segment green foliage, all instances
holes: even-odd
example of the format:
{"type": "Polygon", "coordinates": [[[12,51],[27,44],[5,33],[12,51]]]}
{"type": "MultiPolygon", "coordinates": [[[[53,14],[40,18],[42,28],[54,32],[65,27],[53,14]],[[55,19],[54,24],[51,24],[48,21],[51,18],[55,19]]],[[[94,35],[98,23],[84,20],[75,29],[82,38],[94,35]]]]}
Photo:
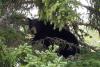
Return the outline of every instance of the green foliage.
{"type": "Polygon", "coordinates": [[[66,60],[62,57],[57,56],[57,53],[56,55],[55,50],[49,50],[51,49],[44,51],[40,51],[36,50],[34,54],[30,55],[32,54],[28,54],[26,58],[26,61],[28,61],[28,64],[24,67],[74,67],[72,66],[77,67],[99,67],[100,65],[100,53],[98,52],[91,52],[87,50],[87,52],[85,49],[85,53],[82,54],[81,52],[82,55],[80,55],[79,59],[74,60],[70,60],[66,59],[66,60]]]}
{"type": "Polygon", "coordinates": [[[87,6],[84,4],[83,6],[89,11],[89,15],[88,13],[89,17],[88,18],[89,22],[87,24],[83,24],[83,25],[92,29],[93,30],[97,30],[99,33],[100,35],[100,0],[89,0],[87,1],[91,4],[87,6]]]}
{"type": "Polygon", "coordinates": [[[18,45],[20,44],[14,44],[16,40],[16,43],[17,43],[19,40],[21,44],[22,40],[23,42],[25,38],[25,34],[20,31],[16,31],[14,28],[8,27],[4,27],[6,28],[1,27],[0,32],[0,40],[4,42],[5,44],[6,45],[11,46],[9,45],[15,46],[13,45],[18,45]],[[12,43],[12,41],[13,41],[13,42],[12,43]]]}
{"type": "Polygon", "coordinates": [[[85,60],[73,62],[68,62],[70,63],[66,66],[70,67],[74,67],[72,66],[77,67],[99,67],[100,65],[100,61],[99,60],[89,59],[90,60],[85,60]]]}
{"type": "Polygon", "coordinates": [[[61,67],[61,66],[65,67],[67,63],[68,62],[62,61],[62,58],[61,57],[57,58],[54,57],[50,55],[46,54],[47,55],[46,57],[43,53],[44,57],[43,56],[30,58],[31,59],[29,63],[29,64],[26,65],[26,67],[61,67]],[[47,56],[48,56],[48,57],[47,58],[47,56]],[[53,60],[53,58],[54,58],[54,59],[53,60]],[[32,59],[33,59],[33,60],[32,61],[32,59]]]}
{"type": "Polygon", "coordinates": [[[25,15],[19,12],[13,12],[9,18],[8,20],[12,21],[10,22],[12,23],[21,24],[25,24],[24,18],[25,20],[25,15]]]}
{"type": "Polygon", "coordinates": [[[28,54],[32,54],[32,52],[31,49],[32,51],[31,46],[27,46],[26,44],[22,45],[21,44],[18,48],[12,49],[13,48],[8,48],[4,45],[2,44],[4,43],[0,43],[0,67],[15,67],[17,63],[21,63],[24,64],[21,62],[24,62],[25,58],[27,55],[28,54]]]}
{"type": "Polygon", "coordinates": [[[24,59],[25,61],[25,56],[26,58],[28,54],[32,54],[32,50],[31,46],[29,46],[26,44],[22,45],[21,45],[17,48],[15,48],[14,54],[15,54],[18,62],[21,63],[25,62],[24,59]]]}
{"type": "Polygon", "coordinates": [[[15,67],[17,62],[18,63],[22,66],[20,67],[100,67],[100,51],[96,52],[86,52],[84,55],[84,53],[80,55],[80,57],[78,59],[74,60],[65,59],[62,57],[57,56],[57,53],[55,53],[55,49],[58,49],[56,48],[53,50],[51,50],[51,46],[49,50],[43,51],[37,51],[39,50],[32,51],[32,47],[27,45],[28,44],[21,45],[18,47],[14,49],[10,48],[7,48],[7,47],[2,44],[4,43],[0,43],[0,67],[15,67]],[[27,62],[27,63],[23,65],[22,60],[25,62],[27,62]]]}
{"type": "Polygon", "coordinates": [[[5,6],[8,1],[4,0],[0,0],[0,17],[4,15],[4,9],[7,7],[4,7],[4,4],[5,6]]]}
{"type": "Polygon", "coordinates": [[[54,24],[54,28],[59,28],[61,30],[64,26],[66,23],[70,23],[78,19],[78,15],[79,16],[75,10],[77,6],[78,7],[79,2],[75,0],[35,0],[35,4],[38,8],[39,6],[39,18],[43,20],[48,20],[46,21],[50,20],[52,24],[53,23],[54,24]]]}
{"type": "Polygon", "coordinates": [[[7,28],[2,28],[4,29],[0,30],[0,36],[5,37],[5,39],[14,39],[18,37],[18,36],[22,36],[18,33],[16,33],[18,32],[11,28],[5,29],[7,28]]]}
{"type": "Polygon", "coordinates": [[[15,63],[15,59],[16,57],[12,52],[12,50],[7,48],[7,47],[0,43],[0,67],[14,67],[15,63]]]}
{"type": "Polygon", "coordinates": [[[28,11],[29,13],[29,9],[33,7],[34,3],[33,5],[33,0],[0,0],[0,16],[2,16],[6,14],[8,11],[9,14],[14,12],[18,12],[20,9],[21,13],[23,11],[25,14],[26,12],[24,11],[28,11]],[[29,5],[30,5],[30,6],[29,7],[29,5]]]}
{"type": "Polygon", "coordinates": [[[90,12],[90,16],[89,17],[92,24],[99,26],[100,25],[99,21],[100,23],[100,0],[90,0],[91,2],[91,8],[87,10],[91,11],[90,12]],[[95,22],[96,22],[96,23],[95,24],[95,22]]]}
{"type": "MultiPolygon", "coordinates": [[[[76,0],[34,0],[34,2],[34,4],[33,4],[33,0],[0,0],[0,17],[4,15],[6,15],[7,12],[9,16],[5,17],[8,19],[6,21],[5,19],[3,20],[8,22],[1,22],[0,20],[0,67],[15,67],[17,62],[25,67],[100,67],[100,51],[96,52],[92,52],[89,50],[85,48],[82,48],[81,51],[82,52],[79,58],[80,59],[74,60],[70,60],[62,58],[64,57],[59,57],[55,51],[50,49],[45,51],[32,50],[32,47],[27,45],[28,44],[21,45],[18,47],[14,49],[3,46],[6,44],[11,44],[15,45],[22,44],[21,41],[23,41],[27,32],[24,31],[26,30],[23,19],[24,17],[25,19],[24,15],[20,14],[21,12],[19,14],[15,11],[20,9],[26,13],[25,10],[28,10],[33,7],[33,6],[35,4],[39,9],[39,18],[43,20],[49,21],[50,20],[52,25],[52,23],[54,24],[54,28],[59,27],[60,29],[61,30],[67,22],[68,26],[69,25],[73,23],[79,19],[79,15],[76,11],[76,8],[78,8],[79,2],[76,0]],[[29,9],[27,9],[28,7],[28,5],[30,5],[29,9]],[[24,28],[23,29],[23,30],[20,29],[24,28]],[[7,27],[6,25],[7,23],[7,27]],[[3,23],[5,24],[2,24],[3,23]]],[[[96,22],[91,23],[93,28],[97,28],[99,31],[100,25],[99,20],[100,20],[99,16],[100,12],[100,7],[98,7],[99,5],[99,0],[94,0],[90,2],[93,2],[93,10],[90,10],[91,15],[90,16],[90,20],[96,22]]]]}
{"type": "Polygon", "coordinates": [[[26,58],[26,61],[28,61],[28,64],[24,67],[66,67],[67,63],[63,58],[64,57],[61,57],[57,56],[57,53],[55,53],[55,49],[53,50],[51,50],[51,47],[50,49],[45,51],[41,51],[35,50],[34,54],[32,55],[29,54],[26,58]]]}
{"type": "Polygon", "coordinates": [[[11,12],[11,15],[6,17],[5,15],[4,18],[0,18],[1,19],[0,22],[0,40],[1,40],[6,44],[4,45],[15,46],[13,45],[18,46],[19,44],[23,44],[21,43],[25,42],[25,36],[27,32],[26,30],[27,30],[25,19],[25,15],[21,14],[17,12],[13,12],[12,14],[11,12]]]}

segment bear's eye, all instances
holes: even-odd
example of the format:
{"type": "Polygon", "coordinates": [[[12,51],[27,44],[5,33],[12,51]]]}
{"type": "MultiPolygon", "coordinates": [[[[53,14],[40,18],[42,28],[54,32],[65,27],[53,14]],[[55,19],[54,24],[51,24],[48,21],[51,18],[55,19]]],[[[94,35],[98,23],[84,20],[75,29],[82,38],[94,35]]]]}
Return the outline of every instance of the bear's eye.
{"type": "Polygon", "coordinates": [[[34,34],[38,33],[37,32],[35,27],[32,27],[31,29],[31,33],[34,34]]]}

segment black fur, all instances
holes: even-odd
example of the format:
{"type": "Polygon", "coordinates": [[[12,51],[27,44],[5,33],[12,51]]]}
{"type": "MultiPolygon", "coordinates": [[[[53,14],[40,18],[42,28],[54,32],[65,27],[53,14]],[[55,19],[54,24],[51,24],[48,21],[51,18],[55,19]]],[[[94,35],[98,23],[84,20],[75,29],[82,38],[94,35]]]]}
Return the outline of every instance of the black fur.
{"type": "MultiPolygon", "coordinates": [[[[62,29],[60,32],[58,28],[57,29],[53,29],[53,25],[51,25],[48,21],[46,25],[44,22],[44,21],[37,19],[32,19],[34,20],[29,19],[28,23],[29,21],[29,28],[32,34],[34,34],[33,30],[32,29],[34,26],[36,29],[36,33],[34,39],[33,37],[33,41],[36,41],[41,39],[45,39],[47,37],[56,38],[54,37],[59,38],[65,40],[66,42],[73,43],[73,46],[69,47],[70,48],[66,47],[61,48],[63,47],[60,47],[58,52],[59,54],[65,56],[63,57],[68,57],[70,55],[76,55],[74,54],[79,53],[79,48],[76,48],[79,46],[77,38],[68,30],[62,29]]],[[[45,41],[44,46],[45,44],[47,48],[50,44],[49,41],[51,40],[45,40],[44,43],[45,41]]]]}

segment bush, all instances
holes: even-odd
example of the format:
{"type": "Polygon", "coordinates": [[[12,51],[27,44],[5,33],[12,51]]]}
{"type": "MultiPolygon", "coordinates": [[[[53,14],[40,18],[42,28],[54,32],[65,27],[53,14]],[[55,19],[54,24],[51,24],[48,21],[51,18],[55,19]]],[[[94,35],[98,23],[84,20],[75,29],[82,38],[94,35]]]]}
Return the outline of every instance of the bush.
{"type": "Polygon", "coordinates": [[[16,58],[14,54],[12,53],[12,49],[7,49],[6,46],[0,44],[0,67],[14,67],[15,63],[15,58],[16,58]]]}
{"type": "Polygon", "coordinates": [[[28,67],[66,67],[67,63],[63,58],[64,57],[60,57],[56,54],[58,53],[55,53],[55,49],[53,50],[52,51],[50,47],[50,49],[45,51],[40,51],[36,50],[34,53],[34,55],[30,55],[30,53],[26,58],[26,59],[29,63],[25,66],[28,67]]]}
{"type": "Polygon", "coordinates": [[[78,59],[72,60],[68,59],[64,59],[61,55],[61,57],[56,54],[58,53],[55,53],[56,48],[57,50],[56,45],[54,51],[53,49],[52,51],[51,46],[49,50],[42,51],[36,50],[32,50],[32,47],[27,45],[28,44],[21,45],[17,48],[14,49],[10,48],[7,47],[2,44],[0,44],[0,67],[16,67],[16,64],[20,64],[20,67],[100,67],[100,51],[96,52],[87,52],[85,53],[83,52],[78,59]]]}

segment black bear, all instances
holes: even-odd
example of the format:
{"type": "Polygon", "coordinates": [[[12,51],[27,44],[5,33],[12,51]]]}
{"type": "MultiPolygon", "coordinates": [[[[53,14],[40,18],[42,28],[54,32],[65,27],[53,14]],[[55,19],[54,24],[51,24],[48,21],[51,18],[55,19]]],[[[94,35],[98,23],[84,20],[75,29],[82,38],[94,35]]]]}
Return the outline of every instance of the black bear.
{"type": "MultiPolygon", "coordinates": [[[[66,41],[67,42],[71,43],[73,44],[68,46],[68,45],[65,47],[59,47],[58,53],[60,53],[58,54],[64,56],[62,57],[67,57],[71,55],[76,55],[74,54],[79,53],[79,49],[78,46],[79,46],[77,38],[74,36],[76,35],[74,35],[68,30],[62,29],[60,32],[58,28],[56,29],[53,28],[53,25],[50,24],[50,22],[47,22],[47,24],[44,23],[45,21],[37,19],[32,19],[32,20],[28,18],[29,27],[29,31],[30,30],[32,34],[35,34],[35,38],[34,36],[33,41],[35,41],[47,38],[47,37],[54,38],[55,38],[55,37],[66,41]]],[[[47,48],[50,44],[51,43],[47,43],[51,40],[49,39],[48,39],[43,42],[47,42],[43,44],[46,46],[47,48]]]]}

